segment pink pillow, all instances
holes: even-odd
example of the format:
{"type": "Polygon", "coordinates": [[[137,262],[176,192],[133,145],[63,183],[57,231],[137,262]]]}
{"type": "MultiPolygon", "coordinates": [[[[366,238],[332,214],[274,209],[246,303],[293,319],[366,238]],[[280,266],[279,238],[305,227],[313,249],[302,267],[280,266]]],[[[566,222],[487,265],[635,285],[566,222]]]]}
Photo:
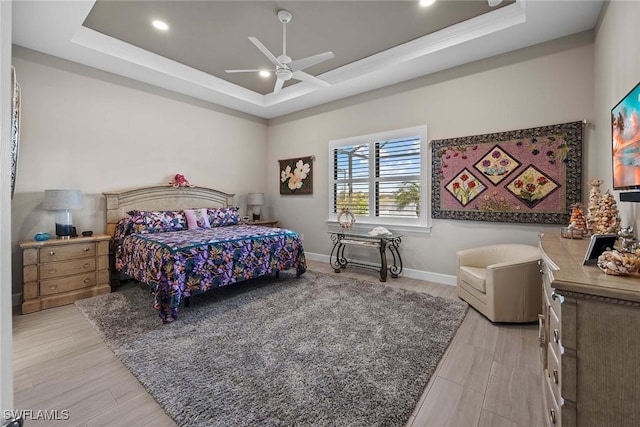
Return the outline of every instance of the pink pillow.
{"type": "Polygon", "coordinates": [[[184,210],[185,216],[187,221],[188,229],[190,230],[202,228],[211,228],[208,217],[206,207],[201,209],[188,209],[184,210]]]}

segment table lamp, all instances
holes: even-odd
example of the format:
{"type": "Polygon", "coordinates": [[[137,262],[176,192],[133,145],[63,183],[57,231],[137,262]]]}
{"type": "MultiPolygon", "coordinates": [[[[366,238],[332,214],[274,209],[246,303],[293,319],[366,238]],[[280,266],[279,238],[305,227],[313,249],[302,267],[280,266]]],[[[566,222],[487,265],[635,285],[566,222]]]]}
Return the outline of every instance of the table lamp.
{"type": "Polygon", "coordinates": [[[45,190],[43,205],[43,209],[56,211],[55,224],[56,232],[56,236],[61,239],[69,239],[73,234],[72,215],[70,209],[81,209],[83,204],[81,191],[77,190],[53,189],[51,190],[45,190]]]}
{"type": "Polygon", "coordinates": [[[247,199],[247,206],[253,206],[252,211],[254,221],[259,220],[261,215],[261,210],[260,206],[264,204],[264,193],[249,193],[247,199]]]}

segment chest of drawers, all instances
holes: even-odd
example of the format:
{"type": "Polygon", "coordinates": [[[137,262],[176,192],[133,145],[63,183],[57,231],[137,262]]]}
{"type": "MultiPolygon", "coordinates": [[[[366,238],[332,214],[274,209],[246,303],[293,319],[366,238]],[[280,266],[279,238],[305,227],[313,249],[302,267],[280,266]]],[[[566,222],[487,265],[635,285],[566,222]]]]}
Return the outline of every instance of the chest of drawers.
{"type": "Polygon", "coordinates": [[[27,241],[19,243],[23,254],[23,296],[22,313],[26,314],[48,308],[72,303],[76,300],[110,292],[109,277],[109,247],[110,235],[97,235],[89,237],[81,237],[64,240],[51,240],[43,242],[27,241]]]}
{"type": "Polygon", "coordinates": [[[562,239],[556,231],[541,236],[543,287],[543,303],[539,332],[542,367],[542,390],[546,423],[549,426],[573,427],[632,426],[640,425],[640,364],[640,276],[612,276],[604,274],[595,266],[582,264],[589,240],[562,239]]]}

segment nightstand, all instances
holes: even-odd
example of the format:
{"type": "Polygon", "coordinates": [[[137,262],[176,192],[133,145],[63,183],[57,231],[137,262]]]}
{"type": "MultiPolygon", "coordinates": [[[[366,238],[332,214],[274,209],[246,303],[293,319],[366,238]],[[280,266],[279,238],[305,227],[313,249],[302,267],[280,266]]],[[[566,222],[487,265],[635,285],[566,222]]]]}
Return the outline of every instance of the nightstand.
{"type": "Polygon", "coordinates": [[[265,219],[263,220],[252,220],[247,222],[246,224],[251,225],[262,225],[270,227],[277,227],[278,221],[279,220],[269,220],[265,219]]]}
{"type": "Polygon", "coordinates": [[[88,237],[79,237],[68,239],[57,239],[40,242],[36,241],[25,241],[20,243],[23,253],[23,296],[22,313],[26,314],[48,308],[70,304],[76,300],[110,292],[109,277],[109,248],[110,236],[101,234],[88,237]]]}

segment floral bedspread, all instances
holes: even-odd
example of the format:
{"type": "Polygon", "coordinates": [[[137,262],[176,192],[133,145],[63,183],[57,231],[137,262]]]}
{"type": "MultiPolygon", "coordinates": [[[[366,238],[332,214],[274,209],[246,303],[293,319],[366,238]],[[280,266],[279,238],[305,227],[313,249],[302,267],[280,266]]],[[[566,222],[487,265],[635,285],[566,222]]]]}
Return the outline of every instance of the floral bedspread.
{"type": "Polygon", "coordinates": [[[150,286],[154,297],[154,305],[164,322],[172,322],[177,316],[178,307],[182,298],[216,288],[278,271],[296,268],[297,274],[301,276],[306,270],[306,262],[302,244],[298,234],[290,230],[250,225],[235,225],[203,229],[128,235],[116,249],[116,269],[150,286]]]}

